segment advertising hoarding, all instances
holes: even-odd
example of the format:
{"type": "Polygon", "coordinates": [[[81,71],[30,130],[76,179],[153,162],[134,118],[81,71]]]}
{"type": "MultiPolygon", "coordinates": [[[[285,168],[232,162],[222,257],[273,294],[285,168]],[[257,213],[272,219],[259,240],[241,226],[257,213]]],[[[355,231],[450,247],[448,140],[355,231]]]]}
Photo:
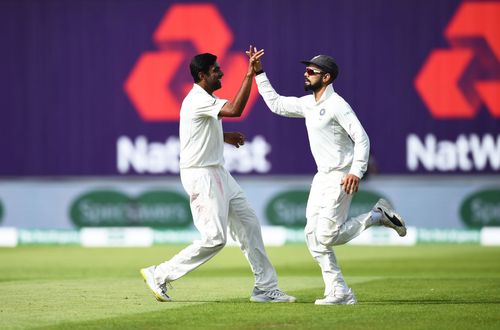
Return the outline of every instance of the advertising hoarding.
{"type": "MultiPolygon", "coordinates": [[[[0,176],[125,176],[178,175],[178,114],[181,100],[192,84],[188,69],[189,60],[195,53],[214,52],[225,74],[222,89],[215,94],[228,99],[235,94],[246,68],[245,51],[250,44],[265,49],[264,68],[277,91],[284,95],[303,96],[303,66],[300,61],[321,53],[332,55],[340,65],[340,74],[334,85],[335,90],[350,103],[370,136],[372,157],[379,174],[491,174],[500,171],[500,2],[445,0],[434,2],[416,0],[352,1],[224,1],[194,2],[188,1],[35,1],[19,0],[0,3],[0,30],[4,51],[0,53],[0,86],[3,95],[0,99],[0,149],[3,155],[0,164],[0,176]]],[[[233,173],[257,175],[298,175],[314,173],[315,169],[303,120],[277,117],[268,110],[254,87],[242,119],[224,121],[225,130],[243,132],[248,140],[244,148],[226,148],[226,164],[233,173]]]]}

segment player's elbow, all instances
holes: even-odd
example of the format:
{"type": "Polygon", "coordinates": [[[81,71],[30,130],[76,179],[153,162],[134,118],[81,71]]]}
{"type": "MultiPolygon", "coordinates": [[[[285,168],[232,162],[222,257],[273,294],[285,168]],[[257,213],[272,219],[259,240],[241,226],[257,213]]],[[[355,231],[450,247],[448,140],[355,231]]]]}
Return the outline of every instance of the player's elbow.
{"type": "Polygon", "coordinates": [[[221,110],[219,114],[224,117],[240,117],[242,113],[242,109],[239,107],[232,104],[230,104],[226,103],[226,104],[221,110]]]}
{"type": "Polygon", "coordinates": [[[236,118],[241,117],[242,113],[241,111],[234,111],[230,113],[231,114],[226,117],[231,117],[236,118]]]}

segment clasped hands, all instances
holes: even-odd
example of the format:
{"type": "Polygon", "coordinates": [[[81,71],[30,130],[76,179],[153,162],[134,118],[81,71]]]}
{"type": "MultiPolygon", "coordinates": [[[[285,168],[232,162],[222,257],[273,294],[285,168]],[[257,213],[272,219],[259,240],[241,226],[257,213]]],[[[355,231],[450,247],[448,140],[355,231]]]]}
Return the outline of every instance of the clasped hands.
{"type": "Polygon", "coordinates": [[[246,53],[249,58],[249,66],[247,74],[255,75],[255,73],[260,71],[263,70],[261,61],[260,60],[264,54],[264,49],[259,50],[255,47],[251,45],[250,44],[249,49],[246,53]]]}

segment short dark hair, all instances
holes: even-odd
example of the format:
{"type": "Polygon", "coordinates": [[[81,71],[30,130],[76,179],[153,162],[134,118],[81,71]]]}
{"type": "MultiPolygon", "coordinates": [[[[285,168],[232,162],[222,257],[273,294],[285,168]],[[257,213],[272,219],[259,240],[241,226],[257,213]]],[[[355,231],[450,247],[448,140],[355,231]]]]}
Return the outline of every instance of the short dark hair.
{"type": "Polygon", "coordinates": [[[215,64],[218,57],[214,55],[209,53],[202,53],[204,54],[199,54],[193,57],[190,64],[190,71],[195,83],[197,83],[200,81],[199,74],[201,72],[208,73],[209,70],[211,66],[215,64]]]}

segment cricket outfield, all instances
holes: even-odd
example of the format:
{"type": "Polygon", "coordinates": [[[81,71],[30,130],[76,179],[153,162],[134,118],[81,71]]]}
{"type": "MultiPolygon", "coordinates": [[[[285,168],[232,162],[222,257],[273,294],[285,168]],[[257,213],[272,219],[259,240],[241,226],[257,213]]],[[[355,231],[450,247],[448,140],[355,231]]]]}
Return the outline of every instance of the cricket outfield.
{"type": "Polygon", "coordinates": [[[84,248],[73,246],[22,247],[0,249],[0,329],[41,328],[70,329],[188,329],[192,328],[215,329],[261,329],[265,328],[292,329],[320,329],[325,328],[350,329],[499,329],[500,323],[500,248],[471,245],[420,245],[408,247],[370,246],[343,246],[336,248],[337,256],[347,281],[356,293],[358,304],[346,306],[314,306],[314,300],[322,296],[323,286],[320,271],[303,244],[268,247],[268,252],[277,270],[281,289],[297,297],[298,302],[291,304],[262,304],[248,302],[253,283],[250,269],[238,248],[227,247],[211,261],[173,284],[174,289],[169,292],[174,302],[158,303],[140,277],[139,268],[167,260],[183,247],[178,245],[165,245],[148,248],[84,248]]]}

